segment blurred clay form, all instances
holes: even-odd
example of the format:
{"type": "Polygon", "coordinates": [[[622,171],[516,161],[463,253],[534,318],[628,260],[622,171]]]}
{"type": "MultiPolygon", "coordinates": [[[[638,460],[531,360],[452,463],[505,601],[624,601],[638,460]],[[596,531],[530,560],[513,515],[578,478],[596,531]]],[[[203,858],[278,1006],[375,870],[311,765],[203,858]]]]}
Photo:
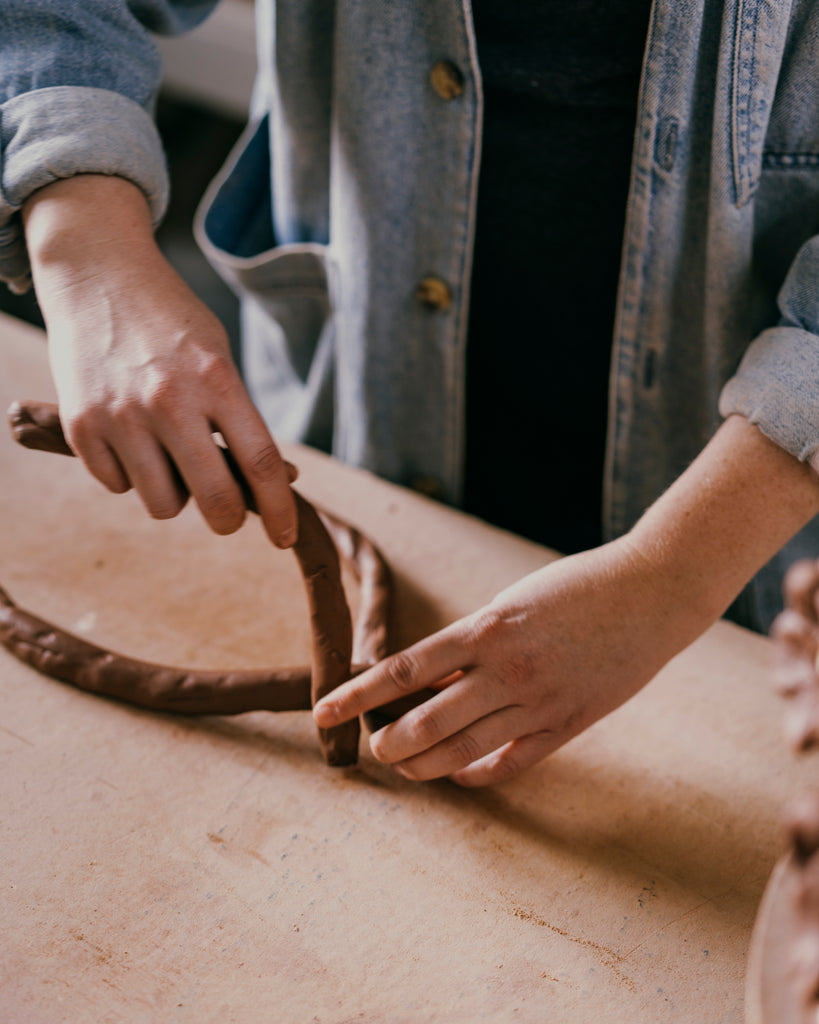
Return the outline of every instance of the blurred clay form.
{"type": "MultiPolygon", "coordinates": [[[[749,1024],[819,1024],[819,789],[798,793],[785,811],[786,851],[771,876],[758,913],[751,944],[746,987],[746,1019],[749,1024]]],[[[775,685],[784,700],[784,733],[796,757],[809,756],[819,750],[819,561],[797,563],[790,570],[785,581],[786,608],[775,621],[771,632],[777,646],[775,685]]]]}
{"type": "MultiPolygon", "coordinates": [[[[253,710],[283,711],[308,709],[320,698],[357,672],[383,658],[389,650],[387,629],[391,594],[390,572],[382,556],[372,542],[349,524],[325,512],[319,512],[294,490],[299,518],[299,538],[293,549],[303,576],[311,620],[312,656],[311,667],[220,672],[183,669],[143,662],[96,646],[24,610],[0,586],[0,641],[11,653],[39,671],[87,691],[111,697],[146,708],[190,714],[236,714],[253,710]],[[357,619],[354,630],[341,581],[339,552],[358,581],[360,597],[357,619]]],[[[15,403],[8,413],[14,438],[26,447],[69,455],[73,454],[64,440],[56,406],[15,403]]],[[[329,730],[319,730],[319,739],[326,763],[336,766],[356,763],[360,724],[355,721],[329,730]]],[[[249,510],[256,511],[253,496],[227,451],[224,458],[242,487],[249,510]]]]}

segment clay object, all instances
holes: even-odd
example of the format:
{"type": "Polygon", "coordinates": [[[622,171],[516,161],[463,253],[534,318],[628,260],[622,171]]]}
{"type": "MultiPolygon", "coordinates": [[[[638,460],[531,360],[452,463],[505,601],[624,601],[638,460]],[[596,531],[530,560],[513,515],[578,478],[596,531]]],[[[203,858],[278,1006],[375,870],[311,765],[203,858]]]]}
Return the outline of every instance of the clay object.
{"type": "MultiPolygon", "coordinates": [[[[746,1024],[815,1024],[819,1019],[819,792],[807,790],[798,793],[785,810],[785,850],[769,880],[754,924],[746,976],[746,1024]]],[[[776,646],[775,687],[784,699],[783,729],[785,739],[797,759],[812,755],[819,745],[819,562],[801,561],[790,568],[784,581],[785,609],[776,619],[771,630],[776,646]]]]}
{"type": "Polygon", "coordinates": [[[819,1009],[819,852],[815,849],[809,855],[796,849],[802,845],[793,835],[788,842],[794,846],[777,863],[766,886],[756,918],[749,953],[745,990],[746,1024],[816,1024],[819,1009]]]}
{"type": "MultiPolygon", "coordinates": [[[[313,704],[350,677],[352,653],[352,623],[342,584],[338,554],[316,511],[301,495],[294,491],[298,513],[299,535],[293,549],[302,571],[310,611],[312,639],[312,671],[311,698],[313,704]]],[[[343,766],[356,763],[360,730],[358,718],[331,729],[319,729],[319,740],[326,762],[331,765],[343,766]]]]}
{"type": "Polygon", "coordinates": [[[194,715],[205,714],[231,715],[253,710],[282,711],[311,709],[311,670],[304,668],[224,672],[217,670],[190,670],[145,662],[99,647],[36,616],[17,605],[7,591],[0,587],[0,642],[14,655],[40,672],[91,693],[112,697],[143,708],[194,715]]]}
{"type": "MultiPolygon", "coordinates": [[[[351,525],[325,511],[320,512],[295,491],[299,522],[299,538],[294,550],[304,579],[311,619],[312,667],[219,672],[181,669],[139,661],[96,646],[62,630],[19,607],[0,587],[0,641],[10,652],[39,671],[94,693],[113,697],[147,708],[193,714],[236,714],[252,710],[284,711],[308,709],[320,698],[355,673],[383,658],[389,652],[388,623],[391,593],[390,572],[383,557],[373,543],[351,525]],[[360,589],[359,613],[354,633],[341,579],[339,549],[358,580],[360,589]]],[[[64,454],[73,454],[63,435],[56,406],[42,403],[14,403],[8,414],[14,438],[26,447],[64,454]]],[[[357,720],[329,730],[319,730],[319,739],[326,762],[336,766],[356,763],[360,728],[357,720]]],[[[242,488],[249,510],[257,512],[253,496],[229,453],[223,450],[230,469],[242,488]]]]}

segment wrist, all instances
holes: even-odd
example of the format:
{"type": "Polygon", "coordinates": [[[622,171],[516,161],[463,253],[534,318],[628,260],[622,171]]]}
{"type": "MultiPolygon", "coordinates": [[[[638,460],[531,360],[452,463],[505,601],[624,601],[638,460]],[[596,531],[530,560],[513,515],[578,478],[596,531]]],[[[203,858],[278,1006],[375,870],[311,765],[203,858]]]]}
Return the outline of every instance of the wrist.
{"type": "Polygon", "coordinates": [[[680,622],[688,620],[701,631],[722,615],[743,588],[764,565],[804,525],[819,512],[819,477],[814,470],[777,446],[742,416],[735,415],[726,420],[700,455],[642,517],[627,535],[628,542],[659,578],[664,592],[679,602],[680,622]]]}
{"type": "Polygon", "coordinates": [[[612,543],[620,547],[620,558],[629,568],[640,594],[639,604],[644,621],[650,623],[658,644],[666,647],[666,660],[686,647],[721,617],[735,596],[732,588],[723,586],[724,579],[718,566],[712,566],[710,573],[688,547],[682,549],[675,543],[653,529],[653,525],[642,519],[626,534],[612,543]]]}
{"type": "Polygon", "coordinates": [[[156,258],[159,254],[154,238],[150,211],[146,198],[139,188],[125,179],[113,176],[86,174],[60,180],[36,192],[24,203],[23,216],[27,244],[35,282],[39,279],[54,288],[62,281],[74,283],[87,280],[101,273],[109,274],[119,266],[129,266],[156,258]]]}

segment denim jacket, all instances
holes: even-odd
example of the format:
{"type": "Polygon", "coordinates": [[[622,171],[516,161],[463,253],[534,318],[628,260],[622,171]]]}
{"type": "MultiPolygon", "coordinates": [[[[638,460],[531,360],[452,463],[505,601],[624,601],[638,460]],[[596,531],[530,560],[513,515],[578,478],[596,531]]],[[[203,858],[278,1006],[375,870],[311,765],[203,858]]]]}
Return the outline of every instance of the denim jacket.
{"type": "MultiPolygon", "coordinates": [[[[195,230],[204,251],[243,298],[244,366],[249,389],[276,436],[308,442],[400,483],[417,484],[457,504],[461,487],[468,293],[481,141],[482,97],[469,0],[417,0],[388,4],[367,0],[257,0],[259,71],[250,124],[199,211],[195,230]]],[[[819,61],[819,4],[809,0],[654,0],[645,53],[613,348],[604,518],[608,536],[622,534],[696,456],[726,414],[741,413],[784,449],[819,468],[819,61]]],[[[214,4],[187,0],[5,0],[0,8],[0,275],[18,290],[30,281],[18,210],[31,191],[57,178],[89,171],[123,175],[142,187],[159,221],[168,188],[162,154],[150,114],[161,71],[148,30],[175,33],[197,24],[214,4]]],[[[778,605],[782,567],[799,554],[819,556],[819,523],[812,523],[758,576],[748,594],[745,622],[765,626],[778,605]]]]}

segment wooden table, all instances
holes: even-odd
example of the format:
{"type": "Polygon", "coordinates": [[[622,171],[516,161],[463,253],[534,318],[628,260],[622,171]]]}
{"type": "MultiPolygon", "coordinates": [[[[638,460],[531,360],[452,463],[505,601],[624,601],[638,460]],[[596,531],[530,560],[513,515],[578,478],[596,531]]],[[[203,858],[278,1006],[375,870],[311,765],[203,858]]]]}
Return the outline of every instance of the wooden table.
{"type": "MultiPolygon", "coordinates": [[[[779,736],[780,709],[769,682],[769,641],[721,623],[671,664],[634,700],[519,779],[488,791],[462,791],[450,783],[410,784],[374,762],[365,748],[355,770],[324,767],[308,713],[193,719],[150,713],[87,695],[40,676],[0,649],[0,855],[3,901],[0,946],[0,1019],[11,1022],[146,1022],[325,1024],[408,1022],[592,1022],[736,1024],[742,1020],[743,976],[750,931],[762,888],[779,851],[779,808],[799,776],[779,736]]],[[[0,434],[0,580],[20,604],[88,638],[153,661],[218,667],[307,663],[308,629],[300,579],[292,555],[272,550],[255,520],[229,539],[211,536],[192,507],[169,524],[150,521],[133,495],[110,496],[73,460],[24,451],[0,434]]],[[[549,552],[308,450],[291,447],[303,494],[357,523],[380,544],[397,574],[397,635],[405,643],[480,605],[503,586],[555,557],[549,552]]],[[[0,399],[53,397],[41,334],[5,317],[0,320],[0,399]]]]}

